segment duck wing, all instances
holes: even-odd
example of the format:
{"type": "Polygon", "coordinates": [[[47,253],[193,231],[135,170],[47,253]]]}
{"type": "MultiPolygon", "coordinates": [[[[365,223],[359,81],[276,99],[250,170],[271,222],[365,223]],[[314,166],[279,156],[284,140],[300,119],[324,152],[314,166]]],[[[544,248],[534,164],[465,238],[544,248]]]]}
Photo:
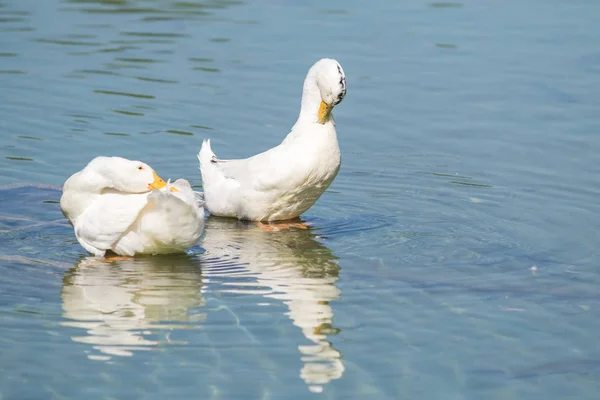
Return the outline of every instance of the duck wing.
{"type": "Polygon", "coordinates": [[[115,191],[103,194],[86,209],[77,219],[74,225],[75,235],[82,246],[91,253],[97,256],[102,256],[123,236],[138,217],[140,213],[146,205],[148,194],[127,194],[115,191]]]}
{"type": "Polygon", "coordinates": [[[294,156],[279,145],[264,152],[249,158],[234,160],[223,160],[215,158],[211,161],[220,171],[225,178],[237,182],[241,187],[248,188],[257,191],[265,191],[295,186],[297,178],[301,176],[303,171],[301,163],[298,166],[298,158],[294,156]]]}

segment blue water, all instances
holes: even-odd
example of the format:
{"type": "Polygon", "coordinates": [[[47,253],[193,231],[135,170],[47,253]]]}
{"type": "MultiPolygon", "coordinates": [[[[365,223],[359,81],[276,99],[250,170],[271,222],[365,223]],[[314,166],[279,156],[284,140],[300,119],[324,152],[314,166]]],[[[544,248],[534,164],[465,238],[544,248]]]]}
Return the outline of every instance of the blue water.
{"type": "Polygon", "coordinates": [[[0,399],[252,399],[256,398],[481,399],[596,399],[600,388],[600,272],[599,268],[600,184],[600,2],[555,0],[435,2],[350,1],[334,0],[328,2],[117,0],[0,0],[0,367],[0,399]],[[60,184],[96,155],[117,155],[146,161],[164,178],[186,177],[198,188],[202,187],[196,157],[203,138],[212,138],[214,151],[224,158],[245,157],[278,144],[298,117],[302,81],[310,65],[321,57],[335,57],[347,74],[348,95],[334,111],[342,153],[342,167],[334,184],[303,217],[312,229],[266,232],[251,224],[209,217],[203,241],[184,255],[100,263],[86,256],[59,210],[60,184]]]}

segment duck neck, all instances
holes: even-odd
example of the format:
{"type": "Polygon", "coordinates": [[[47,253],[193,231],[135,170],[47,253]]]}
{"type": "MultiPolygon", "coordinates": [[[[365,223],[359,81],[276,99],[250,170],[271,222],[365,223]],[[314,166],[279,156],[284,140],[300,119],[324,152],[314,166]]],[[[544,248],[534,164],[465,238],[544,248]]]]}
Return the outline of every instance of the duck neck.
{"type": "Polygon", "coordinates": [[[114,187],[114,185],[101,173],[94,171],[88,171],[80,176],[80,183],[82,187],[85,187],[85,190],[90,193],[100,193],[105,189],[114,187]]]}
{"type": "Polygon", "coordinates": [[[304,81],[300,113],[298,121],[314,123],[325,123],[330,122],[331,118],[328,112],[327,115],[323,122],[319,122],[319,111],[322,103],[322,99],[315,72],[311,70],[304,81]]]}
{"type": "Polygon", "coordinates": [[[95,166],[95,168],[87,168],[75,174],[70,178],[69,178],[65,184],[65,188],[71,190],[90,195],[100,194],[107,189],[113,189],[118,190],[119,185],[108,178],[110,171],[103,166],[95,166]]]}

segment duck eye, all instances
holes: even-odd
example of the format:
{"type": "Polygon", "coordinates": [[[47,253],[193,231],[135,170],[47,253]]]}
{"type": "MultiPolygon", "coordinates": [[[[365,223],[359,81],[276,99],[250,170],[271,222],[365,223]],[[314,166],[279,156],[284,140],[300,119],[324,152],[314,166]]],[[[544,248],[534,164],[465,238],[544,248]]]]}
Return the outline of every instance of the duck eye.
{"type": "Polygon", "coordinates": [[[143,167],[142,166],[138,166],[138,170],[142,171],[143,169],[143,167]]]}

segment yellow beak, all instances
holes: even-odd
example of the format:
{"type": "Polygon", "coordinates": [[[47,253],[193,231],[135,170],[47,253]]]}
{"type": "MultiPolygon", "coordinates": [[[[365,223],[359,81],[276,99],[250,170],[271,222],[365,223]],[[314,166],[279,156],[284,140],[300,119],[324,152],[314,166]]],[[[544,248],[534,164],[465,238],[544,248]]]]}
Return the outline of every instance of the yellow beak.
{"type": "Polygon", "coordinates": [[[318,113],[318,121],[319,123],[324,124],[329,120],[331,111],[333,107],[332,105],[329,105],[323,101],[322,101],[319,108],[318,113]]]}
{"type": "Polygon", "coordinates": [[[157,172],[153,172],[154,181],[150,184],[148,186],[149,189],[152,190],[160,189],[166,186],[166,182],[155,173],[157,172]]]}

